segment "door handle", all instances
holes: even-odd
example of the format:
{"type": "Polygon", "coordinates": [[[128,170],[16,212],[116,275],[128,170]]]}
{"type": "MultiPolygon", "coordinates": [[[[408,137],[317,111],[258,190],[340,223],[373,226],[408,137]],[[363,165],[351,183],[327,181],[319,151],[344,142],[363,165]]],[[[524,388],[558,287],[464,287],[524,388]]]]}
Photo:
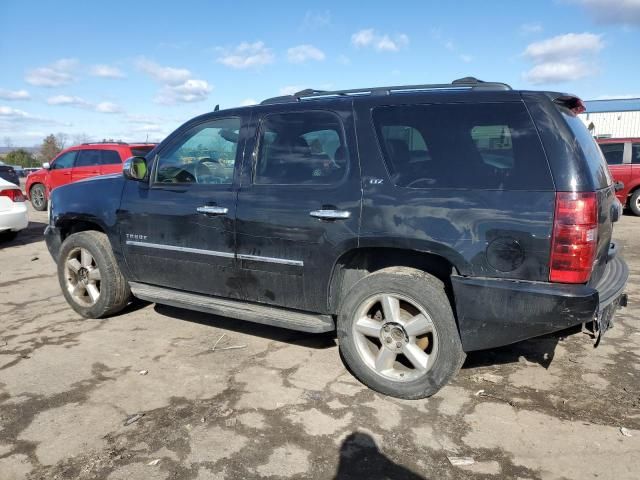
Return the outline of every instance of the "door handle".
{"type": "Polygon", "coordinates": [[[228,212],[228,208],[224,207],[212,206],[201,206],[196,209],[198,213],[202,213],[210,215],[226,215],[228,212]]]}
{"type": "Polygon", "coordinates": [[[342,210],[328,209],[322,209],[320,210],[315,210],[310,212],[309,215],[316,218],[323,219],[331,220],[340,219],[346,219],[350,218],[352,212],[342,210]]]}

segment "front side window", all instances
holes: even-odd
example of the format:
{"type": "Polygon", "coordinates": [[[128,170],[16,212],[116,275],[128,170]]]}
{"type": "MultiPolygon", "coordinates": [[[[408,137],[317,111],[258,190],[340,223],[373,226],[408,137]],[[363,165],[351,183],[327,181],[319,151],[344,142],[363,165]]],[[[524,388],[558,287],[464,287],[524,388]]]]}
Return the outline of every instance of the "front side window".
{"type": "Polygon", "coordinates": [[[632,163],[635,164],[640,164],[640,143],[633,143],[632,146],[632,163]]]}
{"type": "Polygon", "coordinates": [[[52,164],[51,169],[59,169],[72,168],[76,159],[77,151],[71,151],[66,153],[65,153],[58,157],[52,164]]]}
{"type": "Polygon", "coordinates": [[[238,116],[206,122],[194,127],[160,154],[156,171],[156,183],[183,184],[232,184],[241,121],[238,116]]]}
{"type": "Polygon", "coordinates": [[[277,184],[281,185],[310,184],[333,184],[342,179],[346,173],[348,162],[348,156],[341,123],[338,117],[331,113],[314,111],[315,112],[298,112],[268,115],[262,122],[259,144],[259,151],[254,176],[254,184],[277,184]]]}
{"type": "Polygon", "coordinates": [[[600,144],[600,147],[604,156],[606,160],[608,165],[619,165],[623,163],[624,143],[608,143],[606,144],[600,144]]]}
{"type": "Polygon", "coordinates": [[[410,188],[451,188],[545,190],[553,188],[550,171],[534,125],[523,103],[406,105],[375,108],[373,112],[373,119],[381,150],[393,181],[398,186],[410,188]]]}

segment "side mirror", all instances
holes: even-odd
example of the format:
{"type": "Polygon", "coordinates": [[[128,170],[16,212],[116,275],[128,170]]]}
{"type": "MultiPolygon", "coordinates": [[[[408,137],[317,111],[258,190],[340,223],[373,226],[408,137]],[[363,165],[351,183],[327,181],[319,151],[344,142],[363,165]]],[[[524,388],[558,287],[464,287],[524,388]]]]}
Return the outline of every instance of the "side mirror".
{"type": "Polygon", "coordinates": [[[51,166],[49,162],[45,162],[41,165],[43,166],[41,167],[47,170],[48,170],[52,167],[51,166]]]}
{"type": "Polygon", "coordinates": [[[614,184],[614,187],[616,192],[621,190],[624,189],[624,183],[620,181],[616,181],[614,184]]]}
{"type": "Polygon", "coordinates": [[[138,156],[128,158],[123,165],[123,176],[130,180],[139,181],[143,181],[146,179],[148,170],[145,158],[138,156]]]}

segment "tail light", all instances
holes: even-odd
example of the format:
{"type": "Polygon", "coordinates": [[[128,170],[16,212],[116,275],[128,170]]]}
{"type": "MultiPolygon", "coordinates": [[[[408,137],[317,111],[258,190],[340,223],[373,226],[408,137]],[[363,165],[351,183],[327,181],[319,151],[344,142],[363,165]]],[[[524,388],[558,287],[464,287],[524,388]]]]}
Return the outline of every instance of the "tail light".
{"type": "Polygon", "coordinates": [[[14,202],[23,202],[25,201],[25,197],[20,189],[6,189],[0,191],[0,196],[3,196],[8,197],[14,202]]]}
{"type": "Polygon", "coordinates": [[[589,280],[596,254],[598,226],[597,201],[595,192],[556,192],[555,214],[553,230],[550,263],[550,281],[562,283],[585,283],[589,280]]]}

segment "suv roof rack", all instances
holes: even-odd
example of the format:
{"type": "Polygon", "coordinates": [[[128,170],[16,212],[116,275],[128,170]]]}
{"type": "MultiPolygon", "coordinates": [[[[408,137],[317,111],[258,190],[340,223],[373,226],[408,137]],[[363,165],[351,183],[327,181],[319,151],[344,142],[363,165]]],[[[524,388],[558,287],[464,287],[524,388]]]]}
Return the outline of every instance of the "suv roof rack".
{"type": "Polygon", "coordinates": [[[512,90],[508,84],[499,82],[486,82],[473,77],[466,77],[455,80],[448,84],[428,84],[395,86],[377,87],[331,91],[311,89],[305,89],[290,95],[280,96],[269,98],[261,102],[262,105],[281,103],[299,102],[303,100],[347,96],[382,95],[390,95],[396,93],[401,93],[445,89],[465,90],[469,89],[496,90],[512,90]]]}
{"type": "Polygon", "coordinates": [[[82,145],[94,145],[109,144],[128,145],[128,143],[127,142],[117,141],[98,141],[94,142],[88,142],[80,144],[82,145]]]}

